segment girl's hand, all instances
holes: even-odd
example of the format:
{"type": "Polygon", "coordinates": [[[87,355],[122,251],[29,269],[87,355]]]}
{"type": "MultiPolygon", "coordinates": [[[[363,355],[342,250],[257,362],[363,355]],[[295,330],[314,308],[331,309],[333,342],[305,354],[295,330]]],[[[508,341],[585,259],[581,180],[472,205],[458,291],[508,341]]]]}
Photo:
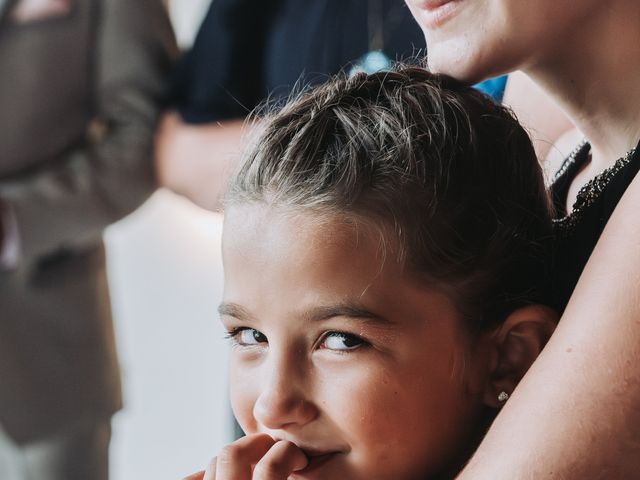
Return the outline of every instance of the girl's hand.
{"type": "Polygon", "coordinates": [[[254,434],[242,438],[224,448],[219,455],[211,461],[206,471],[197,473],[190,476],[184,480],[286,480],[290,474],[305,467],[308,461],[304,453],[292,442],[281,440],[276,440],[265,434],[254,434]]]}

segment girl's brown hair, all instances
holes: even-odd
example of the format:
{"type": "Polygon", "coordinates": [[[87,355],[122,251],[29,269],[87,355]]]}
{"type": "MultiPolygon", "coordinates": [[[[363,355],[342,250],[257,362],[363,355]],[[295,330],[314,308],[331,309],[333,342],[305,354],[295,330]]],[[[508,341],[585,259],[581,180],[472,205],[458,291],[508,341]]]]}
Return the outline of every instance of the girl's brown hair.
{"type": "Polygon", "coordinates": [[[227,203],[263,202],[324,213],[348,214],[372,220],[395,235],[398,258],[411,273],[448,293],[475,330],[482,330],[500,323],[508,312],[524,304],[544,302],[551,224],[548,200],[541,171],[528,135],[508,110],[477,91],[444,76],[432,74],[420,68],[399,66],[393,71],[336,78],[292,100],[267,120],[261,137],[247,153],[228,190],[227,203]]]}

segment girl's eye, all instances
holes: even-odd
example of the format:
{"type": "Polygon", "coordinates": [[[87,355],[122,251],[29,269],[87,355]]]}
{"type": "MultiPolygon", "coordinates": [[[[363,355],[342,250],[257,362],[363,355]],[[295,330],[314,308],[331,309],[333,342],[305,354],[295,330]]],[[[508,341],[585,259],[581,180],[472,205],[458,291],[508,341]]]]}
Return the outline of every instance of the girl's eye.
{"type": "Polygon", "coordinates": [[[245,327],[241,327],[230,331],[227,335],[228,338],[232,338],[237,344],[246,346],[251,345],[257,345],[263,343],[267,343],[267,339],[265,335],[259,331],[255,329],[245,327]]]}
{"type": "Polygon", "coordinates": [[[354,350],[366,344],[366,341],[355,335],[342,332],[328,332],[323,339],[319,348],[341,351],[345,351],[354,350]]]}

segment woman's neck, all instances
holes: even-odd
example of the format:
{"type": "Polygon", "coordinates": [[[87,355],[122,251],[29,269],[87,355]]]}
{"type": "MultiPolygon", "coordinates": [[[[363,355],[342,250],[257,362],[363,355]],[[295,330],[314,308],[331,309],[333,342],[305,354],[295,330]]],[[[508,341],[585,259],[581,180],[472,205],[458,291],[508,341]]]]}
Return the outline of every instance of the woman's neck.
{"type": "Polygon", "coordinates": [[[592,164],[603,168],[609,165],[637,144],[640,136],[640,2],[636,0],[602,1],[604,6],[590,18],[567,33],[561,45],[554,52],[525,70],[530,77],[550,93],[566,112],[577,127],[592,144],[592,164]]]}

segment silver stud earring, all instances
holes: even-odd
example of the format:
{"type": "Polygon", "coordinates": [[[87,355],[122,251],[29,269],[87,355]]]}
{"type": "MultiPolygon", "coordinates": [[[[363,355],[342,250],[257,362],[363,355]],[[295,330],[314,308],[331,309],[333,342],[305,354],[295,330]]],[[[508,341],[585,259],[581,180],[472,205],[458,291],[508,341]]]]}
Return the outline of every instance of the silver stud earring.
{"type": "Polygon", "coordinates": [[[504,403],[505,402],[509,399],[509,394],[502,390],[498,396],[498,400],[500,403],[504,403]]]}

